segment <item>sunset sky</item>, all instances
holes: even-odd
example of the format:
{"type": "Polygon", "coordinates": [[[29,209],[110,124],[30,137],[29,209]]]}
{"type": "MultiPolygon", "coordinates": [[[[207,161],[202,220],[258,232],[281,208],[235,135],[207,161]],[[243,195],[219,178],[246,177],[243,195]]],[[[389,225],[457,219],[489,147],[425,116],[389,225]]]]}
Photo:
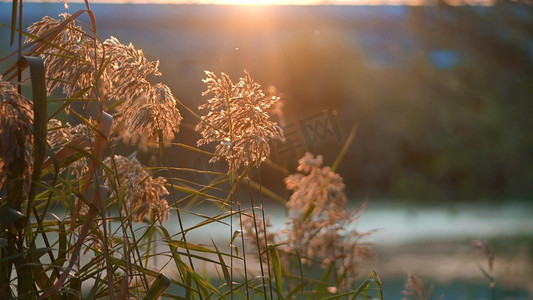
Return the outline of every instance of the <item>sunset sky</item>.
{"type": "MultiPolygon", "coordinates": [[[[404,4],[413,5],[419,5],[423,3],[428,3],[428,1],[420,0],[91,0],[90,3],[133,3],[166,4],[170,3],[181,4],[210,4],[233,5],[400,5],[404,4]]],[[[492,4],[493,0],[452,0],[453,3],[458,2],[461,4],[466,3],[472,5],[488,5],[492,4]]],[[[59,2],[56,0],[31,0],[26,2],[59,2]]],[[[71,0],[70,3],[76,3],[83,2],[83,0],[71,0]]],[[[0,0],[0,2],[12,2],[9,0],[0,0]]]]}

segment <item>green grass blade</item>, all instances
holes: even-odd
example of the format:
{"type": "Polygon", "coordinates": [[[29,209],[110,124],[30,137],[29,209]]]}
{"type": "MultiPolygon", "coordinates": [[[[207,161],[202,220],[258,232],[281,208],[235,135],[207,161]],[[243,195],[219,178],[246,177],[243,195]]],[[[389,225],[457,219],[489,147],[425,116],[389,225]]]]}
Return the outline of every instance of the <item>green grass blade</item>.
{"type": "Polygon", "coordinates": [[[45,272],[44,269],[43,265],[37,257],[36,259],[32,259],[32,266],[31,270],[34,281],[37,285],[37,286],[43,290],[46,289],[51,288],[53,284],[52,280],[51,280],[45,272]]]}
{"type": "Polygon", "coordinates": [[[303,222],[306,222],[312,214],[314,210],[317,207],[312,203],[311,202],[308,208],[305,212],[303,216],[303,222]]]}
{"type": "Polygon", "coordinates": [[[276,286],[278,294],[279,299],[283,299],[282,278],[282,266],[280,260],[274,247],[272,246],[268,246],[268,250],[270,254],[273,271],[276,282],[276,286]]]}
{"type": "Polygon", "coordinates": [[[188,243],[182,242],[184,241],[170,240],[165,241],[170,245],[172,245],[176,247],[186,248],[193,251],[216,254],[218,252],[214,250],[197,244],[188,243]]]}
{"type": "MultiPolygon", "coordinates": [[[[169,247],[175,264],[179,271],[182,281],[186,283],[181,285],[185,287],[185,298],[190,300],[190,296],[193,291],[191,280],[191,277],[185,265],[181,259],[180,255],[178,252],[178,247],[169,241],[172,241],[172,238],[168,231],[163,227],[159,227],[165,238],[169,247]]],[[[196,292],[201,293],[197,289],[196,292]]]]}
{"type": "Polygon", "coordinates": [[[262,193],[266,196],[284,205],[288,202],[287,201],[286,199],[278,195],[269,189],[252,180],[249,180],[249,185],[256,190],[261,192],[262,193]]]}
{"type": "Polygon", "coordinates": [[[159,274],[153,284],[150,288],[147,294],[144,298],[144,300],[147,300],[156,299],[162,295],[168,288],[170,286],[171,282],[169,278],[162,274],[159,274]]]}
{"type": "Polygon", "coordinates": [[[11,25],[10,42],[10,46],[12,46],[14,42],[15,38],[16,26],[18,11],[18,0],[12,0],[12,8],[11,25]]]}
{"type": "Polygon", "coordinates": [[[25,216],[20,212],[8,206],[1,206],[0,209],[0,228],[6,229],[10,228],[14,226],[18,228],[22,227],[25,222],[25,216]]]}
{"type": "Polygon", "coordinates": [[[169,188],[172,188],[178,191],[180,191],[191,195],[203,197],[210,199],[213,199],[219,201],[224,202],[225,200],[212,195],[207,194],[197,190],[193,188],[183,187],[185,186],[179,186],[176,184],[166,184],[165,186],[169,188]]]}
{"type": "Polygon", "coordinates": [[[228,268],[224,261],[222,256],[216,245],[216,243],[211,239],[213,246],[214,246],[220,261],[220,263],[224,277],[225,280],[228,287],[230,288],[232,287],[232,283],[230,274],[228,270],[228,268]]]}
{"type": "Polygon", "coordinates": [[[23,68],[29,65],[33,96],[33,101],[34,119],[33,126],[34,136],[33,159],[33,171],[31,185],[28,195],[28,201],[26,217],[29,220],[36,194],[43,167],[44,161],[46,156],[47,140],[47,97],[44,62],[43,59],[39,57],[21,57],[18,62],[19,66],[23,68]]]}
{"type": "Polygon", "coordinates": [[[335,269],[334,264],[330,263],[328,270],[324,273],[320,279],[316,284],[314,288],[314,290],[316,293],[316,295],[319,295],[327,293],[328,284],[331,276],[335,269]]]}
{"type": "Polygon", "coordinates": [[[216,216],[208,219],[190,227],[186,229],[185,230],[186,233],[193,230],[194,229],[200,228],[208,224],[216,222],[222,222],[223,219],[231,217],[238,214],[238,211],[232,211],[225,214],[216,216]]]}
{"type": "Polygon", "coordinates": [[[331,171],[334,173],[339,166],[348,150],[355,137],[357,131],[358,125],[359,124],[355,124],[352,129],[348,137],[336,159],[331,167],[331,171]]]}

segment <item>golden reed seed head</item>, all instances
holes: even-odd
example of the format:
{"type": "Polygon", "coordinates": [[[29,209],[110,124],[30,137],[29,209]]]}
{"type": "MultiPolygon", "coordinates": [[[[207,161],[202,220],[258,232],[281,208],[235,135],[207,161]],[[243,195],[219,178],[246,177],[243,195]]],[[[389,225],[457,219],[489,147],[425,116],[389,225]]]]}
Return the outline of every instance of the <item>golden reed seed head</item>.
{"type": "Polygon", "coordinates": [[[494,253],[491,251],[486,240],[472,240],[470,244],[473,248],[481,253],[487,258],[487,262],[489,267],[489,273],[492,274],[495,257],[494,253]]]}
{"type": "Polygon", "coordinates": [[[47,134],[47,141],[51,149],[55,149],[63,147],[66,144],[80,137],[89,135],[91,140],[94,140],[94,132],[86,127],[84,124],[80,124],[73,126],[67,121],[64,125],[60,120],[54,119],[50,119],[47,124],[48,133],[47,134]]]}
{"type": "MultiPolygon", "coordinates": [[[[47,87],[48,95],[61,86],[63,92],[67,97],[71,97],[78,91],[85,88],[92,87],[95,79],[96,69],[95,62],[95,56],[101,56],[102,52],[102,48],[95,41],[93,37],[86,33],[82,26],[76,25],[76,21],[72,20],[66,24],[59,34],[54,36],[46,43],[41,44],[39,54],[46,56],[45,62],[46,72],[46,77],[51,79],[47,81],[47,87]]],[[[28,32],[37,37],[41,37],[54,30],[56,30],[71,16],[67,13],[62,13],[59,20],[46,16],[41,20],[28,27],[28,32]]],[[[26,43],[33,39],[27,38],[26,43]]]]}
{"type": "Polygon", "coordinates": [[[31,172],[31,168],[32,162],[30,152],[31,147],[33,144],[33,104],[27,99],[20,95],[11,83],[3,81],[0,76],[0,187],[1,189],[6,179],[7,173],[12,163],[17,161],[21,162],[24,169],[24,181],[26,186],[28,185],[31,172]]]}
{"type": "MultiPolygon", "coordinates": [[[[65,27],[46,44],[41,47],[40,54],[46,55],[46,77],[53,79],[48,81],[48,90],[49,94],[59,87],[63,87],[63,92],[67,97],[71,97],[77,92],[84,89],[93,87],[98,84],[108,91],[107,101],[113,101],[124,99],[132,101],[138,96],[150,90],[150,84],[145,77],[152,75],[160,75],[158,68],[159,62],[146,59],[142,50],[135,49],[132,44],[126,45],[121,44],[114,36],[101,43],[94,37],[86,32],[82,26],[77,25],[78,20],[70,20],[65,27]],[[104,70],[99,68],[106,63],[104,70]]],[[[53,30],[57,30],[65,20],[71,16],[67,12],[60,15],[61,21],[46,16],[40,21],[36,22],[28,28],[29,33],[40,38],[53,30]]],[[[83,95],[90,95],[90,89],[83,95]]],[[[27,42],[32,41],[28,37],[27,42]]]]}
{"type": "Polygon", "coordinates": [[[127,99],[132,101],[139,95],[150,93],[152,88],[147,79],[148,75],[161,75],[158,69],[159,61],[149,61],[144,55],[143,51],[134,47],[133,44],[125,45],[120,43],[115,37],[111,37],[104,42],[105,51],[107,56],[111,58],[109,65],[106,69],[111,85],[109,96],[111,100],[127,99]]]}
{"type": "MultiPolygon", "coordinates": [[[[402,300],[431,300],[433,295],[434,290],[434,286],[431,284],[427,292],[424,287],[423,282],[416,276],[411,273],[408,273],[408,277],[403,289],[402,293],[405,297],[402,298],[402,300]]],[[[445,296],[441,295],[436,299],[439,300],[445,296]]]]}
{"type": "Polygon", "coordinates": [[[209,111],[201,117],[201,122],[196,126],[196,130],[202,134],[202,138],[197,141],[198,146],[211,143],[217,143],[215,150],[215,156],[209,161],[214,162],[223,157],[227,161],[230,171],[235,171],[241,166],[259,166],[270,154],[269,142],[273,140],[284,140],[281,127],[271,120],[267,112],[271,105],[279,101],[279,97],[267,97],[263,92],[260,85],[253,80],[248,72],[236,83],[233,83],[229,76],[223,72],[219,77],[213,72],[205,71],[207,77],[203,81],[207,86],[207,90],[202,93],[203,96],[212,95],[205,104],[199,106],[199,109],[209,111]]]}
{"type": "Polygon", "coordinates": [[[304,260],[309,261],[313,259],[320,259],[324,267],[328,267],[333,262],[338,266],[337,273],[341,279],[340,288],[348,288],[357,279],[363,260],[374,258],[374,254],[369,245],[360,240],[364,235],[353,229],[353,225],[358,219],[362,209],[351,211],[347,206],[347,200],[344,190],[345,186],[340,175],[332,171],[330,167],[322,167],[323,157],[319,155],[315,157],[310,153],[306,153],[299,161],[298,173],[290,175],[284,180],[288,189],[294,191],[286,205],[288,209],[287,228],[286,232],[288,241],[299,250],[304,260]]]}
{"type": "Polygon", "coordinates": [[[125,108],[124,113],[120,119],[124,128],[121,132],[123,138],[135,142],[138,140],[141,145],[145,145],[149,143],[153,143],[158,141],[158,132],[161,131],[164,140],[160,142],[168,143],[172,141],[174,137],[174,133],[178,132],[182,117],[176,105],[177,102],[172,93],[169,87],[161,83],[159,83],[151,87],[146,96],[140,98],[134,103],[125,108]]]}
{"type": "Polygon", "coordinates": [[[299,161],[298,173],[288,176],[285,180],[288,189],[294,191],[287,203],[288,213],[284,228],[272,233],[270,219],[263,220],[259,218],[255,221],[252,216],[244,215],[242,221],[244,233],[248,240],[262,251],[266,250],[265,239],[266,234],[267,245],[278,245],[280,259],[288,263],[297,250],[303,263],[320,262],[321,266],[326,269],[333,265],[336,269],[339,280],[337,288],[345,291],[349,290],[360,275],[362,264],[366,260],[375,258],[375,254],[369,243],[361,240],[371,233],[361,233],[354,229],[354,224],[358,219],[364,208],[364,204],[357,210],[348,209],[342,177],[331,171],[330,167],[322,167],[324,157],[320,156],[315,157],[310,153],[306,153],[299,161]]]}
{"type": "MultiPolygon", "coordinates": [[[[47,141],[51,149],[55,151],[59,151],[72,142],[75,143],[76,140],[82,137],[87,137],[90,142],[93,143],[95,136],[95,132],[87,126],[83,124],[79,124],[74,127],[67,122],[64,124],[60,121],[56,119],[49,119],[47,126],[48,131],[47,134],[47,141]]],[[[69,164],[71,171],[71,175],[78,179],[85,177],[89,168],[89,162],[86,156],[84,156],[76,160],[69,164]]],[[[79,144],[73,144],[73,146],[79,147],[79,144]]],[[[88,120],[92,123],[92,118],[88,120]]]]}
{"type": "MultiPolygon", "coordinates": [[[[114,129],[126,141],[140,142],[142,147],[157,140],[159,130],[163,136],[163,142],[168,143],[174,138],[174,133],[178,132],[180,123],[182,118],[176,106],[176,100],[167,85],[159,83],[153,86],[146,78],[151,75],[161,75],[158,69],[159,61],[149,61],[144,55],[143,51],[135,48],[132,43],[125,45],[113,36],[102,43],[84,30],[77,20],[70,20],[59,33],[51,38],[52,47],[47,43],[42,44],[39,53],[46,56],[46,75],[49,79],[47,85],[48,94],[61,87],[66,97],[76,97],[97,96],[104,110],[113,107],[118,108],[118,113],[114,116],[116,120],[114,129]]],[[[59,20],[46,17],[30,26],[28,31],[33,35],[39,37],[59,28],[71,15],[62,13],[59,20]]]]}
{"type": "Polygon", "coordinates": [[[124,190],[124,202],[122,208],[124,215],[131,217],[133,221],[143,222],[145,218],[153,215],[161,221],[167,220],[170,213],[170,209],[166,200],[162,196],[170,194],[165,186],[166,179],[162,177],[153,178],[136,158],[129,158],[115,154],[114,158],[108,157],[103,161],[114,173],[116,168],[116,173],[112,178],[118,182],[111,182],[108,177],[105,182],[106,186],[112,191],[115,197],[120,197],[114,192],[124,190]]]}

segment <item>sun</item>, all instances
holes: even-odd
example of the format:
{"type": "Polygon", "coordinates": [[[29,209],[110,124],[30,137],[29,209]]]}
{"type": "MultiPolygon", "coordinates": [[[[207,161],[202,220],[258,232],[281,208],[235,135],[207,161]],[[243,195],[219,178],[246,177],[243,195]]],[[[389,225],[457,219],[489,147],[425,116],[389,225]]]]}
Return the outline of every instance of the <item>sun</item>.
{"type": "Polygon", "coordinates": [[[299,0],[295,1],[279,0],[216,0],[213,2],[218,4],[237,5],[277,5],[298,4],[312,4],[316,3],[316,1],[310,0],[299,0]]]}

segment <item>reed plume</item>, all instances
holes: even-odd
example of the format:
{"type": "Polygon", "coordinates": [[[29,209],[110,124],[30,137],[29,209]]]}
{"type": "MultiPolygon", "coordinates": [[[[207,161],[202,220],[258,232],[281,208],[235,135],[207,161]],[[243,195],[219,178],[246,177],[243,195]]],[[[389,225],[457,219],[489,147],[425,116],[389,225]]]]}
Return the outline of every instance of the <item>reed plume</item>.
{"type": "Polygon", "coordinates": [[[47,84],[47,90],[49,94],[61,87],[64,94],[68,97],[96,97],[104,110],[118,109],[114,116],[116,122],[114,129],[123,140],[136,142],[140,141],[142,145],[156,140],[160,132],[163,138],[162,142],[169,143],[174,137],[174,133],[178,132],[180,123],[182,118],[176,106],[176,101],[168,86],[160,83],[153,85],[148,81],[148,76],[157,76],[161,75],[158,69],[159,61],[151,61],[146,58],[142,50],[135,48],[131,43],[127,45],[121,43],[118,39],[114,37],[101,41],[90,34],[75,20],[68,21],[69,13],[60,14],[60,21],[47,16],[40,21],[36,22],[28,28],[30,34],[36,37],[43,36],[59,28],[67,22],[63,29],[47,43],[42,43],[39,54],[45,55],[46,76],[50,79],[47,84]]]}
{"type": "Polygon", "coordinates": [[[348,288],[358,276],[364,260],[374,258],[374,253],[367,243],[360,240],[369,233],[359,233],[354,227],[365,205],[356,210],[348,209],[346,195],[344,191],[345,186],[342,177],[327,166],[322,167],[324,158],[320,155],[314,157],[309,151],[299,160],[298,173],[290,175],[285,179],[285,184],[293,193],[286,205],[288,209],[288,216],[286,224],[287,241],[299,250],[305,261],[310,261],[314,259],[319,259],[324,267],[334,264],[337,268],[337,273],[340,280],[339,284],[341,288],[348,288]]]}
{"type": "MultiPolygon", "coordinates": [[[[41,20],[34,23],[28,27],[28,32],[37,38],[44,36],[49,33],[60,28],[63,22],[67,22],[64,28],[45,43],[41,43],[38,53],[45,56],[46,77],[50,78],[47,82],[47,90],[49,95],[55,90],[62,87],[62,91],[66,96],[70,98],[77,92],[93,86],[96,77],[97,69],[94,61],[96,57],[102,56],[103,49],[101,44],[95,43],[94,38],[87,33],[82,26],[78,25],[75,20],[67,21],[70,16],[68,13],[62,13],[59,20],[46,16],[41,20]]],[[[34,38],[27,38],[26,42],[31,42],[34,38]]],[[[82,94],[88,95],[89,88],[82,94]]],[[[102,74],[105,79],[105,72],[102,74]]]]}
{"type": "MultiPolygon", "coordinates": [[[[427,293],[421,280],[413,274],[409,273],[407,281],[404,286],[402,293],[405,297],[402,298],[402,300],[410,300],[408,299],[417,300],[431,300],[434,291],[434,287],[435,286],[431,285],[427,293]]],[[[436,299],[442,299],[443,295],[436,299]]]]}
{"type": "Polygon", "coordinates": [[[122,118],[125,128],[122,132],[123,137],[135,141],[139,140],[141,145],[156,141],[160,132],[163,138],[162,142],[167,143],[173,140],[174,134],[178,132],[182,117],[176,106],[176,101],[169,87],[161,83],[159,83],[149,87],[150,89],[146,96],[139,99],[133,104],[126,107],[122,118]]]}
{"type": "Polygon", "coordinates": [[[30,150],[33,144],[33,106],[32,102],[20,95],[11,83],[3,81],[0,76],[0,190],[4,184],[8,173],[12,164],[21,164],[17,167],[23,169],[24,181],[26,188],[30,178],[32,162],[30,150]]]}
{"type": "Polygon", "coordinates": [[[166,179],[162,177],[153,178],[136,158],[129,158],[115,154],[113,158],[109,157],[104,160],[104,164],[108,166],[111,170],[116,170],[117,173],[113,176],[106,179],[105,184],[109,190],[113,191],[113,195],[119,199],[121,195],[116,192],[123,193],[123,203],[122,208],[124,215],[130,216],[132,220],[140,222],[144,221],[146,217],[154,216],[161,222],[167,220],[169,216],[170,210],[168,203],[162,196],[170,194],[165,186],[166,179]],[[116,181],[111,180],[116,178],[116,181]]]}
{"type": "Polygon", "coordinates": [[[201,122],[196,126],[196,130],[202,134],[202,138],[198,140],[198,146],[217,142],[215,154],[209,162],[215,162],[222,158],[226,159],[230,171],[236,170],[241,166],[259,166],[270,154],[269,141],[274,140],[283,140],[283,133],[281,127],[271,120],[267,112],[268,108],[279,100],[278,96],[266,97],[259,84],[255,82],[246,70],[244,77],[234,84],[228,74],[221,73],[220,77],[209,71],[205,71],[208,77],[202,81],[207,85],[207,90],[202,95],[212,95],[205,104],[198,106],[202,110],[208,110],[206,115],[201,116],[201,122]]]}

